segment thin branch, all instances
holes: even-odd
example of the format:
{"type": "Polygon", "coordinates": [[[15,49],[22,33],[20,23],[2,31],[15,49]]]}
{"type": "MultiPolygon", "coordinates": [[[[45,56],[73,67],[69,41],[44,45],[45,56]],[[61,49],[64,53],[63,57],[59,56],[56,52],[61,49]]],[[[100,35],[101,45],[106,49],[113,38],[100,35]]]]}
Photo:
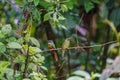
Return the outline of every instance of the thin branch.
{"type": "MultiPolygon", "coordinates": [[[[108,42],[101,44],[89,46],[79,46],[79,45],[74,47],[70,47],[66,49],[58,48],[46,50],[44,50],[40,52],[39,53],[43,53],[48,52],[61,50],[66,50],[79,49],[87,49],[96,47],[101,46],[105,46],[113,43],[117,43],[117,41],[112,41],[108,42]]],[[[36,54],[29,54],[29,56],[32,56],[38,54],[38,53],[34,53],[36,54]]],[[[26,56],[25,53],[24,55],[26,56]]]]}
{"type": "Polygon", "coordinates": [[[70,76],[71,71],[71,67],[70,60],[71,62],[70,53],[70,49],[68,55],[67,53],[67,57],[68,67],[68,72],[70,76]]]}
{"type": "Polygon", "coordinates": [[[56,73],[57,75],[63,67],[65,63],[65,61],[63,61],[60,68],[56,73]]]}
{"type": "Polygon", "coordinates": [[[29,44],[28,47],[26,55],[25,65],[23,75],[23,79],[27,77],[26,74],[27,74],[27,70],[29,61],[29,44]]]}
{"type": "MultiPolygon", "coordinates": [[[[65,50],[79,49],[87,49],[100,46],[105,46],[109,44],[116,43],[118,41],[112,41],[105,43],[96,45],[88,46],[80,46],[70,47],[65,50]]],[[[61,48],[55,48],[57,49],[44,50],[41,52],[40,53],[48,52],[53,51],[57,50],[55,51],[60,50],[64,50],[61,48]]]]}
{"type": "Polygon", "coordinates": [[[14,64],[13,75],[13,79],[16,80],[16,76],[15,78],[16,72],[15,66],[14,64]]]}

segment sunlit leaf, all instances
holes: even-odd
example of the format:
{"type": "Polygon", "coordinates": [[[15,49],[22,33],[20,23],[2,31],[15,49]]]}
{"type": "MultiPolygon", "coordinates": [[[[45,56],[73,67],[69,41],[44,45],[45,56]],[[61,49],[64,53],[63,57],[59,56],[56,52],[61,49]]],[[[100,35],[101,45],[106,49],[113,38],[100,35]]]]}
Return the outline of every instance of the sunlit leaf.
{"type": "Polygon", "coordinates": [[[28,0],[28,2],[32,2],[34,0],[28,0]]]}
{"type": "Polygon", "coordinates": [[[47,2],[51,2],[51,0],[44,0],[47,2]]]}
{"type": "Polygon", "coordinates": [[[106,80],[118,80],[118,78],[109,78],[106,80]]]}
{"type": "Polygon", "coordinates": [[[15,1],[20,7],[24,7],[22,6],[24,5],[22,0],[15,0],[15,1]]]}
{"type": "Polygon", "coordinates": [[[94,78],[99,78],[101,75],[98,73],[96,73],[91,76],[94,78]]]}
{"type": "Polygon", "coordinates": [[[53,20],[54,22],[58,22],[57,17],[57,16],[58,15],[56,11],[54,14],[53,12],[53,20]]]}
{"type": "Polygon", "coordinates": [[[90,79],[90,74],[84,71],[78,70],[72,73],[72,74],[84,77],[86,79],[90,79]]]}
{"type": "Polygon", "coordinates": [[[116,47],[119,46],[119,43],[113,43],[115,44],[111,44],[109,47],[108,52],[117,52],[113,50],[116,50],[116,47]]]}
{"type": "Polygon", "coordinates": [[[46,21],[50,19],[52,17],[50,15],[52,14],[49,12],[45,14],[44,17],[44,21],[46,21]]]}
{"type": "MultiPolygon", "coordinates": [[[[6,68],[5,70],[6,78],[10,80],[13,80],[13,69],[9,68],[6,68]]],[[[18,73],[17,72],[17,74],[18,74],[18,73]]]]}
{"type": "Polygon", "coordinates": [[[74,5],[77,4],[77,0],[67,0],[69,1],[64,4],[66,5],[68,9],[73,9],[74,5]]]}
{"type": "Polygon", "coordinates": [[[30,40],[35,46],[40,47],[40,44],[37,39],[33,38],[35,37],[30,37],[30,40]]]}
{"type": "Polygon", "coordinates": [[[6,50],[6,49],[5,45],[1,42],[0,43],[0,52],[5,52],[6,50]]]}
{"type": "Polygon", "coordinates": [[[7,61],[0,61],[0,70],[7,68],[10,63],[7,61]]]}
{"type": "Polygon", "coordinates": [[[58,27],[63,28],[63,29],[68,30],[64,25],[60,24],[58,24],[58,27]]]}
{"type": "Polygon", "coordinates": [[[64,18],[62,15],[58,17],[58,20],[65,20],[65,16],[64,18]]]}
{"type": "Polygon", "coordinates": [[[12,29],[11,25],[8,24],[8,25],[3,26],[1,30],[3,34],[7,34],[11,33],[12,29]]]}
{"type": "Polygon", "coordinates": [[[12,42],[8,43],[8,48],[19,49],[23,48],[22,47],[19,43],[15,42],[12,42]]]}
{"type": "Polygon", "coordinates": [[[0,39],[3,40],[6,36],[2,33],[0,33],[0,39]]]}
{"type": "Polygon", "coordinates": [[[42,69],[47,71],[48,69],[44,66],[40,66],[41,68],[42,69]]]}
{"type": "Polygon", "coordinates": [[[17,56],[14,61],[15,62],[25,62],[26,57],[24,56],[17,56]]]}
{"type": "Polygon", "coordinates": [[[26,78],[24,79],[22,80],[31,80],[26,78]]]}
{"type": "Polygon", "coordinates": [[[71,76],[73,77],[70,77],[66,80],[83,80],[85,79],[77,76],[71,76]]]}
{"type": "Polygon", "coordinates": [[[41,49],[37,48],[38,47],[33,47],[33,51],[37,53],[42,52],[41,49]]]}
{"type": "Polygon", "coordinates": [[[16,39],[15,37],[11,37],[5,40],[8,42],[9,44],[9,42],[13,42],[14,41],[15,43],[16,39]]]}
{"type": "Polygon", "coordinates": [[[62,11],[64,12],[68,10],[67,6],[63,4],[61,6],[62,11]]]}
{"type": "Polygon", "coordinates": [[[39,3],[39,0],[34,0],[34,4],[36,7],[39,3]]]}

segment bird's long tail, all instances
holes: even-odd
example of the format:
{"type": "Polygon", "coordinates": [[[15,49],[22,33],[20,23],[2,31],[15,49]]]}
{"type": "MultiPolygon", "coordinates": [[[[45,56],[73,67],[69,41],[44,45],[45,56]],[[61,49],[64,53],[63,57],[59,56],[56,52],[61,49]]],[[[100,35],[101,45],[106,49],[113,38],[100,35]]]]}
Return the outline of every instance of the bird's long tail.
{"type": "Polygon", "coordinates": [[[64,58],[65,50],[62,50],[62,58],[64,58]]]}

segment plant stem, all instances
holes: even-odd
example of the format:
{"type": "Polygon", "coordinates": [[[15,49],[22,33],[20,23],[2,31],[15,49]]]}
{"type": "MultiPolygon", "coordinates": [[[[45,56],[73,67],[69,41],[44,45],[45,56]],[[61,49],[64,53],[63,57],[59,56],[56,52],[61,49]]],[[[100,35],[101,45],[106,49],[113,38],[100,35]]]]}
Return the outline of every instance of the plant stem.
{"type": "Polygon", "coordinates": [[[13,79],[14,80],[16,80],[16,76],[15,78],[16,72],[15,68],[14,67],[13,79]]]}
{"type": "MultiPolygon", "coordinates": [[[[107,52],[109,47],[109,45],[105,45],[107,46],[104,46],[104,51],[102,57],[102,64],[101,71],[105,68],[106,64],[106,60],[108,56],[107,52]]],[[[108,42],[110,37],[109,34],[110,36],[110,28],[108,26],[107,31],[107,33],[105,42],[108,42]]]]}
{"type": "Polygon", "coordinates": [[[67,55],[68,59],[68,72],[70,76],[71,70],[70,59],[70,49],[67,55]]]}
{"type": "Polygon", "coordinates": [[[28,45],[27,54],[25,62],[25,66],[22,78],[23,78],[23,79],[27,77],[27,72],[29,60],[29,43],[28,45]]]}

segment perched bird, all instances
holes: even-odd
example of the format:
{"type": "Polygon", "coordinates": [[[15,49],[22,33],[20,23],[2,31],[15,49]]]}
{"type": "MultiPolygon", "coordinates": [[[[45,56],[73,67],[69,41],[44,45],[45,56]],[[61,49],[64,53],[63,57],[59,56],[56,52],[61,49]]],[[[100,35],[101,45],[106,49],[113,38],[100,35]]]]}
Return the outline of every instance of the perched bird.
{"type": "Polygon", "coordinates": [[[48,48],[51,49],[55,49],[55,45],[53,41],[51,40],[49,40],[48,43],[48,48]]]}
{"type": "Polygon", "coordinates": [[[49,40],[48,43],[48,48],[53,51],[51,51],[53,57],[56,62],[58,61],[58,55],[56,51],[51,49],[56,49],[54,42],[51,40],[49,40]]]}
{"type": "Polygon", "coordinates": [[[70,43],[71,37],[67,38],[66,38],[62,45],[62,57],[64,58],[65,49],[67,49],[69,47],[70,43]]]}

